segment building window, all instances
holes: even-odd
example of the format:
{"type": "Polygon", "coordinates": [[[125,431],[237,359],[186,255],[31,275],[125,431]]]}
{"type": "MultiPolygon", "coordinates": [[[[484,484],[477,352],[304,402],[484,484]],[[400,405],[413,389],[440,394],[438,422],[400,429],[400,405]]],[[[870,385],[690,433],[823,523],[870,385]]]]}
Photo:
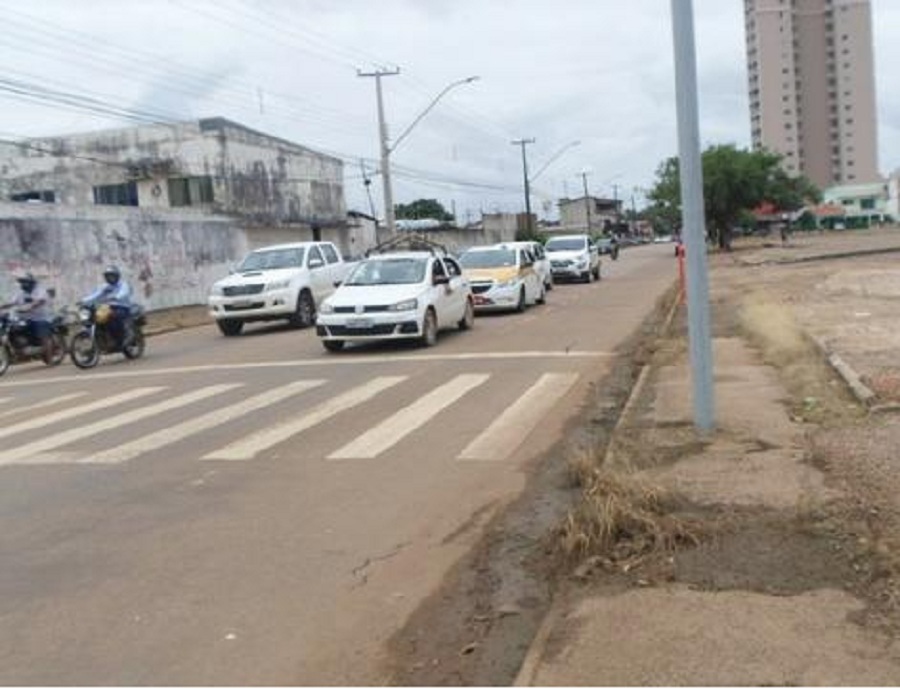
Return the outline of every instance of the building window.
{"type": "Polygon", "coordinates": [[[93,191],[95,205],[104,205],[138,206],[138,195],[136,183],[132,181],[127,183],[112,185],[94,186],[93,191]]]}
{"type": "Polygon", "coordinates": [[[11,195],[10,199],[14,202],[38,202],[55,203],[55,192],[52,190],[41,190],[39,191],[30,191],[11,195]]]}
{"type": "Polygon", "coordinates": [[[167,180],[170,206],[175,207],[192,206],[212,203],[214,200],[212,182],[210,176],[200,176],[202,177],[176,178],[167,180]]]}

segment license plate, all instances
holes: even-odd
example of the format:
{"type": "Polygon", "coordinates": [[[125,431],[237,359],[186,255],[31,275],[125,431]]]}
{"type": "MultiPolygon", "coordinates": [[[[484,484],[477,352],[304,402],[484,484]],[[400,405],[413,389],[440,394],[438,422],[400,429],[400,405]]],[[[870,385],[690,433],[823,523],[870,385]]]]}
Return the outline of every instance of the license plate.
{"type": "Polygon", "coordinates": [[[248,308],[252,304],[252,300],[239,300],[231,302],[231,306],[234,308],[248,308]]]}
{"type": "Polygon", "coordinates": [[[349,318],[347,321],[347,326],[350,328],[370,328],[373,324],[373,320],[370,318],[349,318]]]}

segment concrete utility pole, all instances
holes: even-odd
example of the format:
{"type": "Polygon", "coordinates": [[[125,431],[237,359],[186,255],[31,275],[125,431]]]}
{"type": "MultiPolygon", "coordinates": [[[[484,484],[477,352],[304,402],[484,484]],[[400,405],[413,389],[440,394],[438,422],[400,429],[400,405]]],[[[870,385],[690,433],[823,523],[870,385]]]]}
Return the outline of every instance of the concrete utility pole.
{"type": "Polygon", "coordinates": [[[586,171],[581,173],[583,183],[583,187],[585,203],[587,229],[587,233],[590,234],[591,230],[591,218],[590,201],[588,192],[587,177],[588,173],[586,171]]]}
{"type": "Polygon", "coordinates": [[[391,151],[388,141],[388,133],[384,110],[381,78],[385,76],[394,76],[400,73],[399,68],[392,70],[382,70],[366,73],[358,71],[358,77],[374,77],[376,81],[376,90],[380,140],[381,167],[385,213],[385,221],[390,237],[395,233],[395,213],[392,195],[392,190],[390,172],[390,155],[391,151]]]}
{"type": "Polygon", "coordinates": [[[698,118],[698,98],[692,0],[671,0],[673,27],[681,191],[683,220],[682,230],[687,256],[687,284],[689,337],[692,374],[694,419],[697,429],[708,433],[714,429],[714,388],[705,231],[702,166],[698,118]]]}
{"type": "Polygon", "coordinates": [[[526,151],[526,146],[535,142],[535,138],[521,139],[512,141],[511,144],[521,146],[523,168],[524,188],[526,215],[526,223],[529,236],[533,235],[531,215],[530,191],[526,151]]]}

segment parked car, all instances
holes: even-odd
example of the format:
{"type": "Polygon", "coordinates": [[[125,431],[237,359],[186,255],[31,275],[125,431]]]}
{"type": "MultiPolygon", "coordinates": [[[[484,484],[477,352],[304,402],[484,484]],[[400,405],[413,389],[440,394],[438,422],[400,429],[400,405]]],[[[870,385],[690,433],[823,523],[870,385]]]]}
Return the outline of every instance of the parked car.
{"type": "Polygon", "coordinates": [[[318,305],[335,290],[335,284],[345,279],[349,266],[331,242],[304,242],[264,247],[249,253],[230,275],[214,284],[209,299],[211,312],[221,332],[227,336],[237,336],[246,322],[285,320],[298,327],[314,325],[318,305]]]}
{"type": "Polygon", "coordinates": [[[590,283],[592,279],[600,280],[601,276],[599,250],[587,234],[557,235],[549,239],[545,245],[545,250],[550,262],[554,280],[561,279],[578,279],[590,283]]]}
{"type": "Polygon", "coordinates": [[[439,330],[451,328],[470,329],[474,326],[474,303],[468,280],[464,277],[459,263],[453,258],[434,251],[412,250],[373,254],[359,262],[333,294],[321,303],[316,325],[317,333],[327,351],[340,351],[347,342],[414,339],[426,347],[436,344],[439,330]]]}
{"type": "Polygon", "coordinates": [[[550,267],[550,262],[545,253],[544,247],[540,242],[534,241],[515,241],[507,244],[516,247],[524,247],[531,253],[534,263],[534,268],[545,287],[545,291],[550,291],[553,287],[553,279],[550,267]]]}
{"type": "Polygon", "coordinates": [[[461,254],[459,260],[464,274],[470,282],[476,311],[499,310],[509,310],[524,311],[527,306],[545,302],[546,289],[543,281],[535,269],[534,259],[527,247],[510,244],[493,245],[474,247],[461,254]]]}

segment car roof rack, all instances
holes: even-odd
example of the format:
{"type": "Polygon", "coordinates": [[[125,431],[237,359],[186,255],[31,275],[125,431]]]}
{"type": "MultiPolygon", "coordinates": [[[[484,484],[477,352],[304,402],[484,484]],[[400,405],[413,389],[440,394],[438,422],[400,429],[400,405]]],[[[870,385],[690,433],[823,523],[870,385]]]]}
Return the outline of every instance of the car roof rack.
{"type": "Polygon", "coordinates": [[[365,256],[367,257],[373,254],[381,254],[396,251],[424,251],[436,256],[443,256],[451,254],[445,246],[424,236],[410,233],[402,233],[378,244],[366,251],[365,256]]]}

